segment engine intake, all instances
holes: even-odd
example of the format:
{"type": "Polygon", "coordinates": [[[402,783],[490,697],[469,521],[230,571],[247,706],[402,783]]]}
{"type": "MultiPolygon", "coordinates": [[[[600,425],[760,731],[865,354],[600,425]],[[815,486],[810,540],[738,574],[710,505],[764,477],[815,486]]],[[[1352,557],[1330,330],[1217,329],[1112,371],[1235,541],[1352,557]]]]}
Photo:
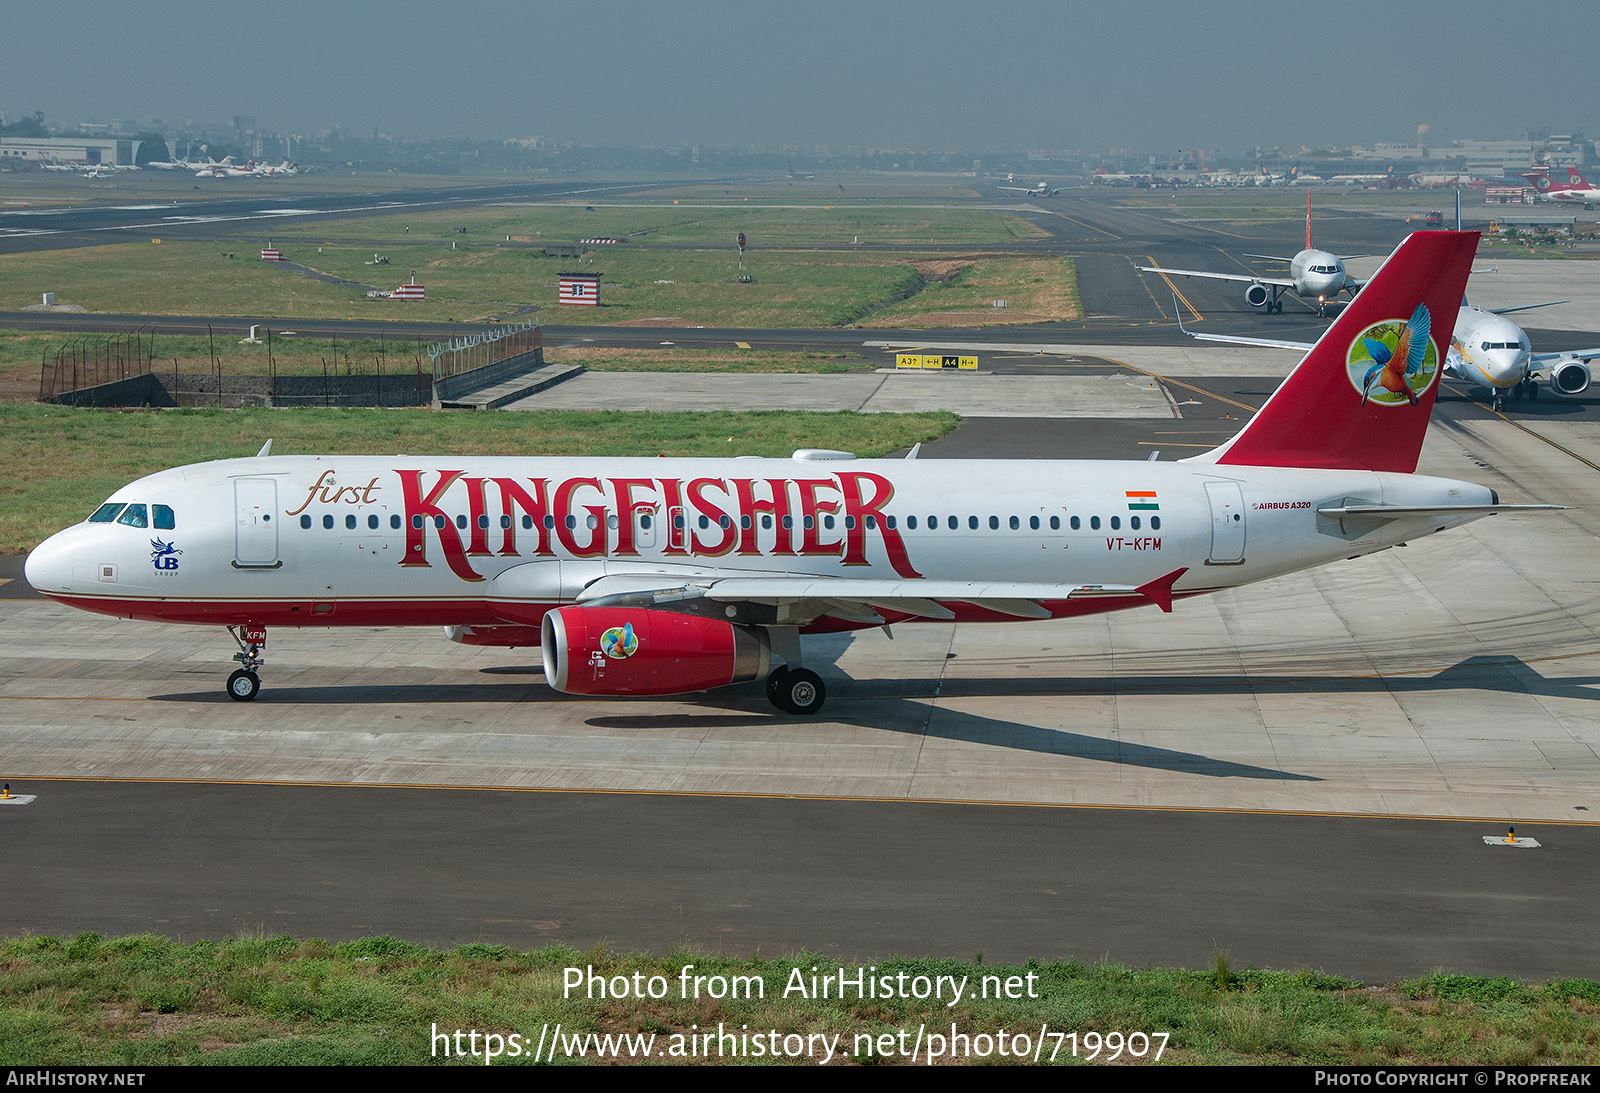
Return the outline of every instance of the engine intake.
{"type": "Polygon", "coordinates": [[[1550,385],[1561,395],[1574,395],[1581,394],[1590,386],[1591,372],[1586,363],[1574,357],[1560,360],[1550,368],[1550,385]]]}
{"type": "Polygon", "coordinates": [[[542,625],[542,652],[546,681],[559,692],[587,695],[669,695],[701,691],[760,678],[768,674],[770,649],[761,631],[722,620],[666,611],[633,608],[568,606],[545,614],[542,625]]]}
{"type": "Polygon", "coordinates": [[[1264,285],[1258,282],[1249,285],[1245,291],[1245,300],[1250,306],[1258,307],[1267,303],[1269,296],[1269,289],[1264,285]]]}

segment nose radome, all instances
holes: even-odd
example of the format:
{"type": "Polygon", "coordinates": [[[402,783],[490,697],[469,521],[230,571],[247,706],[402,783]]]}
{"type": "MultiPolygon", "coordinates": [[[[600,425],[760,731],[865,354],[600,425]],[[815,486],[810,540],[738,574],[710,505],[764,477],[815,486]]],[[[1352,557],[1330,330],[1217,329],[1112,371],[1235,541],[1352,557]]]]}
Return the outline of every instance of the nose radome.
{"type": "Polygon", "coordinates": [[[71,591],[72,567],[72,549],[61,534],[57,534],[38,546],[28,555],[24,565],[24,576],[31,587],[42,593],[65,593],[71,591]]]}

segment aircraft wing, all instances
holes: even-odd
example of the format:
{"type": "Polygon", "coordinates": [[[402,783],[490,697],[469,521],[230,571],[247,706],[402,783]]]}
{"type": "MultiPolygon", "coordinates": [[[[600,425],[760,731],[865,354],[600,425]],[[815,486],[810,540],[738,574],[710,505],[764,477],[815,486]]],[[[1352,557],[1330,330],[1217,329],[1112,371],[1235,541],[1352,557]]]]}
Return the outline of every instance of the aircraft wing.
{"type": "Polygon", "coordinates": [[[1247,345],[1268,348],[1287,349],[1308,352],[1314,347],[1314,343],[1306,343],[1294,341],[1201,333],[1183,329],[1180,322],[1180,328],[1186,335],[1197,340],[1221,343],[1247,345]]]}
{"type": "Polygon", "coordinates": [[[1291,257],[1260,254],[1251,254],[1247,253],[1245,257],[1289,263],[1293,261],[1291,257]]]}
{"type": "Polygon", "coordinates": [[[1287,279],[1278,279],[1239,274],[1231,274],[1207,271],[1199,271],[1154,267],[1138,267],[1141,271],[1161,274],[1224,280],[1247,283],[1255,283],[1278,286],[1292,289],[1295,285],[1294,281],[1287,279]]]}
{"type": "Polygon", "coordinates": [[[1535,309],[1550,306],[1571,302],[1566,300],[1559,301],[1550,301],[1539,303],[1499,309],[1484,309],[1493,314],[1506,314],[1535,309]]]}
{"type": "Polygon", "coordinates": [[[1175,297],[1174,302],[1174,313],[1179,315],[1178,324],[1181,332],[1197,340],[1229,344],[1237,344],[1269,348],[1288,349],[1308,352],[1314,347],[1314,343],[1306,343],[1286,340],[1258,338],[1243,336],[1210,334],[1191,331],[1184,326],[1175,297]]]}
{"type": "Polygon", "coordinates": [[[962,603],[1016,618],[1050,619],[1052,613],[1040,602],[1102,597],[1140,597],[1171,611],[1172,585],[1187,569],[1181,569],[1141,586],[1075,584],[830,578],[805,575],[695,576],[632,574],[607,575],[591,583],[576,598],[580,604],[649,607],[667,610],[694,611],[697,602],[756,605],[776,609],[776,625],[805,625],[826,616],[874,625],[887,623],[887,614],[943,620],[955,619],[956,615],[945,603],[962,603]]]}
{"type": "Polygon", "coordinates": [[[1600,359],[1600,347],[1582,350],[1549,352],[1532,354],[1530,358],[1531,366],[1535,368],[1544,367],[1562,360],[1578,360],[1586,362],[1596,359],[1600,359]]]}

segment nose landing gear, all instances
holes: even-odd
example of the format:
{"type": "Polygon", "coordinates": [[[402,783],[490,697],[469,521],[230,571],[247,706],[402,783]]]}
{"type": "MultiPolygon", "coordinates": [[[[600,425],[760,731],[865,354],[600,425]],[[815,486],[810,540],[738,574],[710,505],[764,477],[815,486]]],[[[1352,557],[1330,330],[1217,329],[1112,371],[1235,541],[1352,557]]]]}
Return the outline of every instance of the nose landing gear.
{"type": "Polygon", "coordinates": [[[241,650],[232,657],[241,664],[241,668],[233,672],[227,681],[226,690],[230,698],[236,701],[252,701],[257,695],[261,686],[258,670],[265,663],[260,651],[267,641],[267,632],[264,626],[229,626],[228,630],[241,650]]]}

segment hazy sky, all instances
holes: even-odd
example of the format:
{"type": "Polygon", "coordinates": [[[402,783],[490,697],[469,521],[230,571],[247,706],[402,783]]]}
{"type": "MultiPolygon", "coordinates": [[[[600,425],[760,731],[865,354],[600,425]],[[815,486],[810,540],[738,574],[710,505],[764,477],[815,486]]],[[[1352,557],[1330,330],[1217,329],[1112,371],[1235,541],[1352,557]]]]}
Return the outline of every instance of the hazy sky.
{"type": "Polygon", "coordinates": [[[1446,3],[1216,0],[1208,2],[875,2],[871,0],[514,2],[496,0],[231,3],[147,0],[132,5],[61,0],[7,5],[0,108],[10,120],[42,109],[53,123],[159,116],[171,123],[253,114],[264,131],[313,131],[336,125],[397,136],[544,137],[555,141],[1023,149],[1120,147],[1249,150],[1252,146],[1411,141],[1425,122],[1437,144],[1459,137],[1513,137],[1538,124],[1600,136],[1593,95],[1600,3],[1561,0],[1526,6],[1491,0],[1446,3]]]}

